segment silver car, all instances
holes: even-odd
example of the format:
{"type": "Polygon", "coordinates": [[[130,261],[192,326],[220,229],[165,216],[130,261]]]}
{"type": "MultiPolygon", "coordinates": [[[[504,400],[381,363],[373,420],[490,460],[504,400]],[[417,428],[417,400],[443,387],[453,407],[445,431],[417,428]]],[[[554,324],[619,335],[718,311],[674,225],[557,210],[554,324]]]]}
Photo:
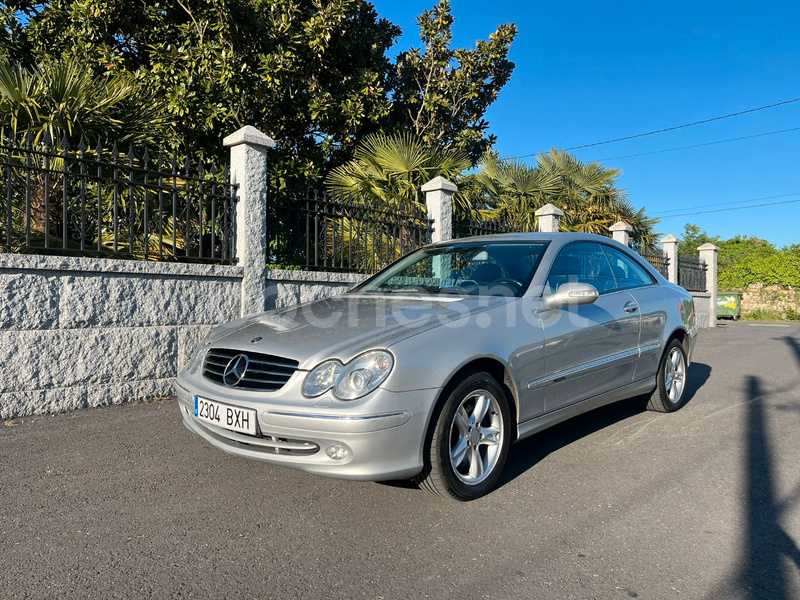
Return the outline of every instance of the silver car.
{"type": "Polygon", "coordinates": [[[697,333],[693,298],[682,288],[671,284],[632,250],[607,238],[588,234],[502,234],[433,244],[409,254],[344,295],[241,319],[213,329],[177,377],[176,393],[185,426],[220,449],[244,457],[327,476],[361,480],[414,479],[424,490],[467,501],[487,493],[497,483],[512,443],[579,414],[625,398],[641,396],[648,409],[672,413],[685,403],[686,375],[697,333]]]}

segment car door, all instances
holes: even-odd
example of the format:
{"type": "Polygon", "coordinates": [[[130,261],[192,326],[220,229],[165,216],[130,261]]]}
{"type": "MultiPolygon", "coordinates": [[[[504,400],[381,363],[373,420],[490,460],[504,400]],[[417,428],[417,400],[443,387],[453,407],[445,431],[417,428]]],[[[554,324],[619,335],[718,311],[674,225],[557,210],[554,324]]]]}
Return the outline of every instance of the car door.
{"type": "Polygon", "coordinates": [[[544,294],[552,293],[566,282],[589,283],[597,288],[600,297],[592,304],[544,310],[540,314],[545,334],[545,376],[536,384],[545,388],[545,410],[551,412],[623,386],[632,383],[639,354],[640,313],[637,301],[628,291],[618,288],[611,265],[601,245],[596,243],[578,242],[563,247],[553,262],[544,294]]]}
{"type": "Polygon", "coordinates": [[[659,364],[661,345],[667,320],[667,310],[674,310],[680,313],[680,307],[676,304],[672,306],[665,306],[663,289],[634,256],[619,249],[603,245],[609,259],[619,288],[628,291],[636,300],[639,307],[640,319],[640,355],[634,377],[637,381],[655,375],[659,364]]]}

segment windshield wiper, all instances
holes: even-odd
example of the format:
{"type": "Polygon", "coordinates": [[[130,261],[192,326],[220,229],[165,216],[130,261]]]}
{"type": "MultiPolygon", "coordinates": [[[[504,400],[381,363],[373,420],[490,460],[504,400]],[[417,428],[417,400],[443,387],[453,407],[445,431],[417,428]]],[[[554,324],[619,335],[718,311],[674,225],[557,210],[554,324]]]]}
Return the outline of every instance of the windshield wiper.
{"type": "Polygon", "coordinates": [[[383,289],[377,288],[379,289],[375,289],[363,290],[358,293],[373,294],[410,294],[429,293],[433,290],[424,290],[417,288],[401,288],[383,289]]]}

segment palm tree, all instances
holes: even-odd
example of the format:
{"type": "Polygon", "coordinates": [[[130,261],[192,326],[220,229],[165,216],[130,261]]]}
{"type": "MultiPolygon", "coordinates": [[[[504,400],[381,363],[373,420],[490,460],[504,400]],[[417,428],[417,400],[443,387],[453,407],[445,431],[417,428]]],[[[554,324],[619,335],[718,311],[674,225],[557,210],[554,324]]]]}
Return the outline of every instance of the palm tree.
{"type": "Polygon", "coordinates": [[[130,74],[118,72],[96,75],[76,59],[64,59],[40,64],[31,69],[0,59],[0,129],[16,134],[30,130],[35,136],[33,142],[38,144],[46,135],[57,144],[65,136],[76,142],[81,136],[94,140],[100,139],[142,145],[160,141],[167,125],[163,103],[159,101],[130,74]]]}
{"type": "MultiPolygon", "coordinates": [[[[385,211],[406,213],[419,225],[427,224],[427,211],[422,186],[437,175],[456,181],[471,165],[469,157],[461,149],[443,149],[430,147],[410,133],[394,134],[374,134],[366,137],[356,148],[351,161],[333,170],[326,179],[326,187],[336,199],[351,207],[362,207],[380,214],[385,211]]],[[[403,227],[390,232],[377,230],[358,219],[345,218],[339,225],[340,244],[338,250],[342,255],[364,257],[367,270],[374,271],[414,247],[412,229],[403,227]]],[[[459,210],[470,210],[465,196],[459,194],[455,198],[459,210]]],[[[327,231],[326,236],[331,237],[338,232],[327,231]]]]}
{"type": "MultiPolygon", "coordinates": [[[[23,230],[44,235],[47,219],[44,214],[49,213],[50,233],[56,236],[61,229],[63,178],[63,161],[59,155],[45,158],[42,152],[26,152],[25,157],[15,155],[13,148],[24,144],[31,148],[42,146],[45,153],[58,150],[64,142],[75,148],[90,139],[92,144],[114,141],[120,144],[150,145],[161,142],[167,126],[164,105],[130,75],[121,73],[96,75],[74,58],[51,61],[28,69],[0,58],[0,143],[3,147],[4,163],[19,163],[29,160],[35,174],[30,182],[17,182],[13,189],[23,190],[30,186],[30,216],[25,210],[23,230]]],[[[9,169],[8,176],[32,171],[27,169],[9,169]]],[[[20,206],[12,206],[12,210],[20,212],[20,206]]]]}
{"type": "Polygon", "coordinates": [[[377,202],[376,208],[410,203],[424,208],[425,202],[421,189],[422,185],[439,175],[451,180],[458,179],[471,165],[469,158],[463,150],[431,148],[409,133],[391,134],[375,134],[368,136],[356,147],[353,160],[333,170],[326,179],[327,188],[335,194],[362,199],[367,198],[377,202]]]}
{"type": "Polygon", "coordinates": [[[534,211],[545,204],[559,190],[559,179],[553,175],[518,161],[502,161],[493,155],[487,155],[480,164],[481,170],[461,183],[465,193],[470,197],[470,204],[475,207],[485,207],[477,210],[481,217],[490,220],[500,220],[508,224],[514,231],[535,231],[534,211]]]}
{"type": "Polygon", "coordinates": [[[566,231],[579,231],[609,236],[608,227],[621,219],[634,227],[632,238],[635,246],[648,248],[654,246],[656,235],[652,228],[659,220],[646,217],[644,208],[637,211],[628,200],[625,190],[616,186],[621,170],[607,167],[597,162],[584,163],[565,151],[553,149],[536,157],[536,167],[515,161],[503,161],[490,154],[482,160],[480,172],[470,177],[472,186],[478,190],[472,196],[474,205],[484,204],[484,215],[509,221],[516,230],[533,231],[535,226],[534,211],[548,203],[554,204],[565,212],[560,226],[566,231]]]}

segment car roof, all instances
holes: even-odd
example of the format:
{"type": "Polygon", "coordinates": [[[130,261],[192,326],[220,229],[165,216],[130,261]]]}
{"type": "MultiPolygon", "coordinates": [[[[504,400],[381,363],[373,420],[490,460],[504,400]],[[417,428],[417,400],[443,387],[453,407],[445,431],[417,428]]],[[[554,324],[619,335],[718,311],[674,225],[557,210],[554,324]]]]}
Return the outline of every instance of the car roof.
{"type": "Polygon", "coordinates": [[[541,242],[557,240],[565,243],[573,241],[607,242],[614,242],[611,238],[595,234],[572,232],[544,233],[537,232],[531,232],[527,233],[511,233],[484,235],[453,239],[439,242],[431,245],[451,245],[457,243],[476,243],[499,242],[541,242]]]}

